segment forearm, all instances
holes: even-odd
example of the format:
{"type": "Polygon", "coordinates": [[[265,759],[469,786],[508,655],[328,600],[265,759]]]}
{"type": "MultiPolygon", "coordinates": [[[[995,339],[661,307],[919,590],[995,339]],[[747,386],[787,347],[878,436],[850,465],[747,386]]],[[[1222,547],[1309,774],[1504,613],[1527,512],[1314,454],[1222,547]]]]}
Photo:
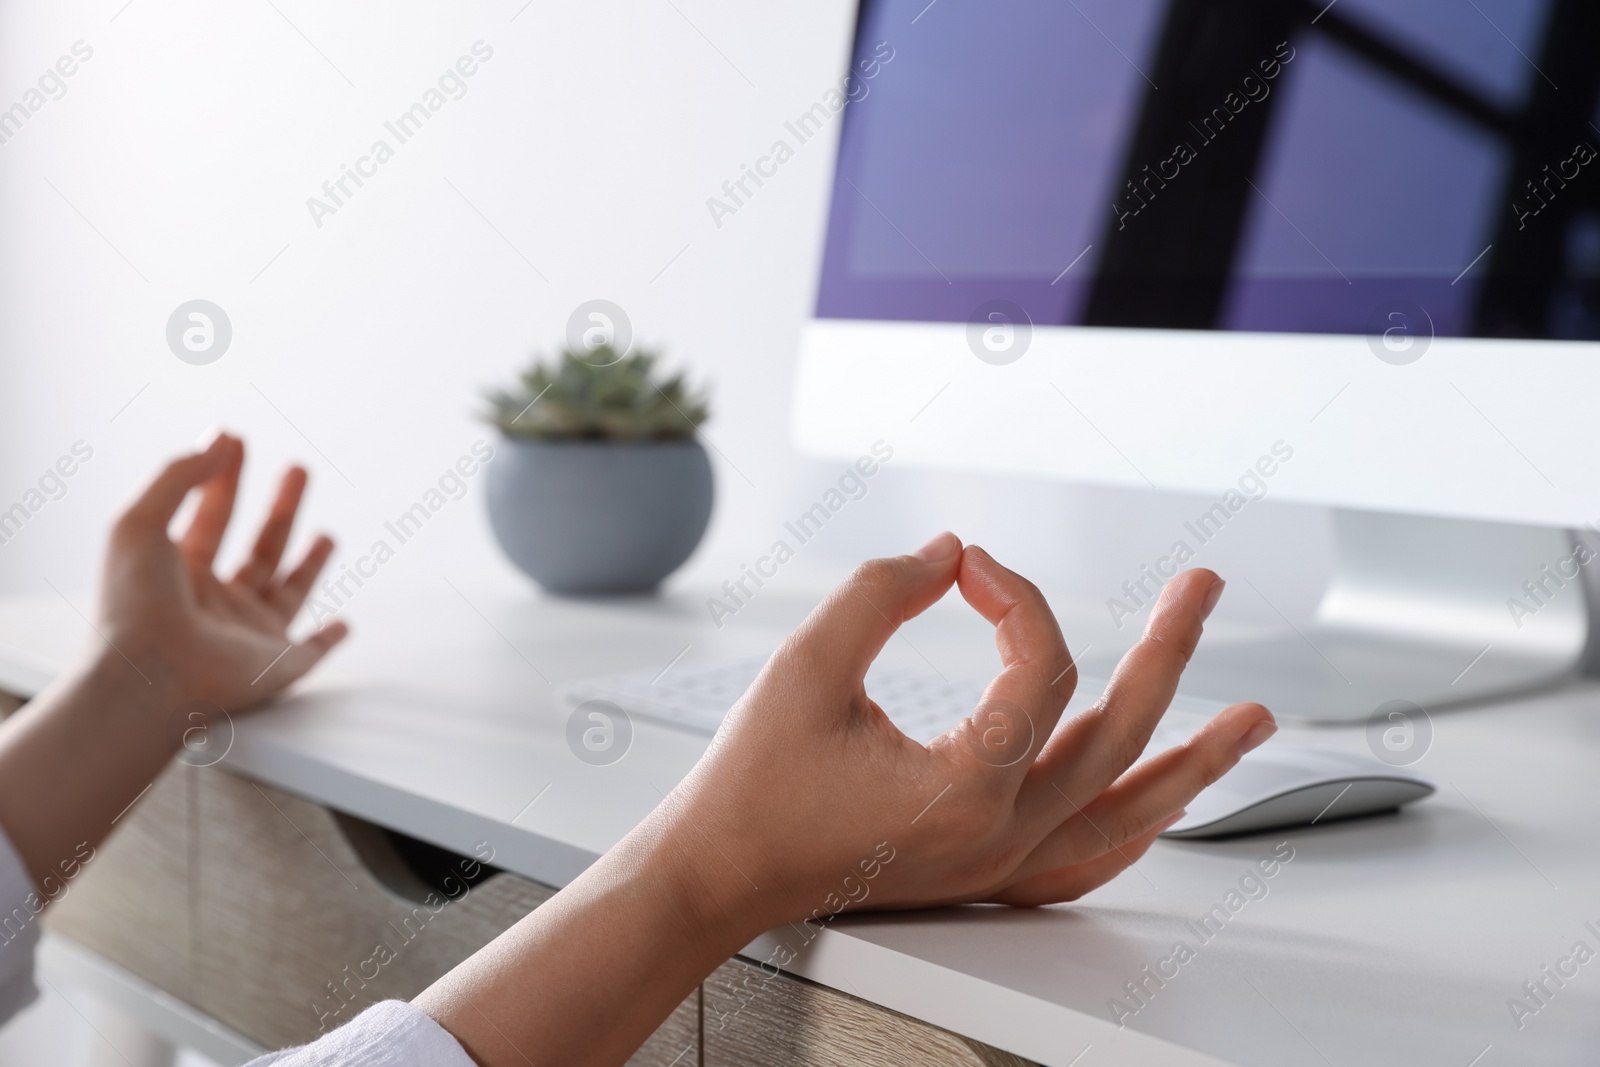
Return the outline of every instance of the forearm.
{"type": "Polygon", "coordinates": [[[75,872],[84,850],[101,843],[120,814],[140,795],[176,751],[181,733],[166,722],[168,682],[151,662],[142,665],[143,675],[113,650],[107,649],[66,674],[0,726],[0,821],[37,886],[53,897],[47,878],[59,881],[75,872]]]}
{"type": "Polygon", "coordinates": [[[669,841],[660,830],[663,819],[653,818],[556,896],[426,990],[414,1003],[450,1031],[482,1067],[524,1067],[528,1064],[621,1065],[712,970],[765,928],[742,894],[708,873],[697,849],[669,841]]]}

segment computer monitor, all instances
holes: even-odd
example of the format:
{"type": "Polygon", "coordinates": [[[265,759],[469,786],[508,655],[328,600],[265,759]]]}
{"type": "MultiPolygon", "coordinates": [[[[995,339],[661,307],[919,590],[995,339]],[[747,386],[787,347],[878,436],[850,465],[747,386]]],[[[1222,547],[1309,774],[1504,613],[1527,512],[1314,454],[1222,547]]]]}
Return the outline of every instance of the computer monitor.
{"type": "Polygon", "coordinates": [[[897,463],[1195,492],[1213,497],[1140,580],[1107,592],[1135,609],[1217,530],[1262,496],[1334,507],[1336,572],[1312,623],[1271,644],[1207,647],[1186,684],[1201,695],[1265,699],[1285,716],[1334,721],[1365,717],[1394,699],[1435,707],[1549,685],[1583,668],[1595,633],[1579,528],[1600,520],[1600,478],[1592,446],[1600,401],[1600,6],[1589,0],[1043,0],[862,0],[848,78],[791,126],[809,138],[836,121],[838,152],[815,315],[804,334],[796,383],[795,438],[811,454],[851,456],[878,437],[893,443],[897,463]]]}

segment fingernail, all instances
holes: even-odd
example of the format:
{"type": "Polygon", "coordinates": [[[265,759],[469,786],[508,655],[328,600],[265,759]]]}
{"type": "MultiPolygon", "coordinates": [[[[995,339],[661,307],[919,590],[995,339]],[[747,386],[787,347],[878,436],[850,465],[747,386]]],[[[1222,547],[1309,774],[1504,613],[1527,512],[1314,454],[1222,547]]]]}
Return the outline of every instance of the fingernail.
{"type": "Polygon", "coordinates": [[[1211,587],[1206,594],[1201,606],[1201,617],[1202,621],[1209,618],[1218,603],[1226,585],[1226,581],[1219,578],[1211,587]]]}
{"type": "Polygon", "coordinates": [[[937,535],[912,554],[917,558],[928,563],[935,563],[943,561],[951,557],[960,547],[959,539],[951,532],[945,531],[937,535]]]}
{"type": "Polygon", "coordinates": [[[1238,743],[1238,754],[1242,756],[1258,747],[1276,733],[1278,728],[1275,721],[1268,719],[1257,723],[1241,737],[1238,743]]]}

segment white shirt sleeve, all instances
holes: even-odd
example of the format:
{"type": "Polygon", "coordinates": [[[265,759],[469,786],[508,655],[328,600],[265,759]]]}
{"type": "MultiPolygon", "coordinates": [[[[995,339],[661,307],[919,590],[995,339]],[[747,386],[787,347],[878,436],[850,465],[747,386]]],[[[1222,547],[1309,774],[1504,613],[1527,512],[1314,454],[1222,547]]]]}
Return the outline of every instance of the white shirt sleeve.
{"type": "Polygon", "coordinates": [[[269,1054],[250,1062],[246,1067],[416,1067],[477,1067],[459,1043],[431,1018],[407,1002],[392,1000],[376,1004],[346,1024],[308,1045],[269,1054]]]}
{"type": "Polygon", "coordinates": [[[35,950],[40,936],[38,917],[44,906],[20,857],[4,831],[0,827],[0,1025],[37,999],[38,991],[33,979],[35,950]]]}

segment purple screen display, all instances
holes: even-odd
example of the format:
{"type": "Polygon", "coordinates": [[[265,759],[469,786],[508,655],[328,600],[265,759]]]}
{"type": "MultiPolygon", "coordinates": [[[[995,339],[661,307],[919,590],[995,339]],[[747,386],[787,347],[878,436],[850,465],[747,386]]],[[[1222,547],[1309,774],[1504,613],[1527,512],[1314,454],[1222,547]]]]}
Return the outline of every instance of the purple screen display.
{"type": "Polygon", "coordinates": [[[1600,339],[1600,126],[1600,5],[1558,0],[1344,0],[1329,8],[1275,0],[935,0],[865,0],[860,9],[818,300],[819,318],[966,322],[987,301],[1010,300],[1036,323],[1339,333],[1368,333],[1394,309],[1422,308],[1438,335],[1600,339]]]}

